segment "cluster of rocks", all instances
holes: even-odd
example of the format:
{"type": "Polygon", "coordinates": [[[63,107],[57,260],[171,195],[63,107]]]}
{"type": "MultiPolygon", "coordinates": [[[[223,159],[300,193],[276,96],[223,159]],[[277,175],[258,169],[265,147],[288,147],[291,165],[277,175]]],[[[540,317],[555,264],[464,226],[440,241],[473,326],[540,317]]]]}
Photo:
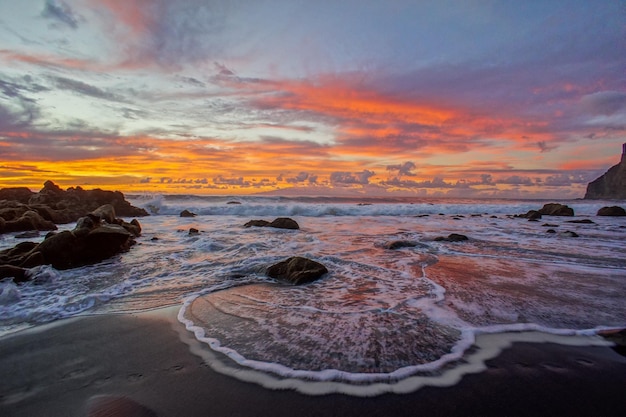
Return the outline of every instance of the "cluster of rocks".
{"type": "MultiPolygon", "coordinates": [[[[522,218],[526,218],[532,221],[535,221],[542,218],[542,216],[574,216],[574,210],[566,205],[555,203],[548,203],[538,210],[530,210],[526,213],[517,215],[514,217],[522,218]]],[[[599,216],[626,216],[626,211],[624,208],[617,206],[611,206],[609,207],[603,207],[599,209],[596,215],[599,216]]],[[[571,221],[574,222],[588,222],[588,220],[582,220],[580,221],[571,221]]]]}
{"type": "Polygon", "coordinates": [[[96,263],[122,252],[127,251],[135,242],[135,238],[141,235],[141,226],[135,218],[129,223],[116,217],[115,210],[112,205],[108,204],[98,208],[86,216],[79,219],[74,229],[60,232],[50,232],[41,243],[23,242],[12,248],[0,252],[0,278],[13,277],[14,281],[21,282],[29,279],[27,268],[43,265],[51,265],[57,269],[67,269],[96,263]]]}
{"type": "Polygon", "coordinates": [[[525,218],[532,220],[536,220],[541,219],[543,215],[552,216],[574,216],[574,210],[571,208],[569,206],[557,203],[549,203],[544,205],[541,209],[537,210],[529,210],[527,213],[523,214],[516,215],[516,217],[525,218]]]}
{"type": "Polygon", "coordinates": [[[0,278],[12,277],[14,281],[21,282],[29,279],[28,269],[41,265],[51,265],[57,269],[67,269],[96,263],[129,249],[141,233],[141,226],[136,219],[128,222],[116,216],[135,217],[149,215],[145,210],[133,206],[126,200],[121,192],[97,189],[85,190],[80,187],[70,188],[64,191],[51,181],[46,181],[42,190],[35,193],[24,187],[0,189],[0,233],[27,231],[37,236],[39,231],[49,231],[42,243],[24,242],[0,252],[0,278]],[[76,222],[75,228],[57,233],[57,224],[65,224],[76,222]]]}
{"type": "Polygon", "coordinates": [[[48,231],[57,229],[57,224],[65,224],[74,222],[101,206],[108,204],[112,206],[118,216],[127,217],[139,217],[149,215],[144,209],[135,207],[125,200],[124,195],[117,191],[107,191],[99,189],[85,190],[80,187],[70,188],[63,190],[51,181],[46,181],[43,188],[36,193],[24,187],[6,188],[0,190],[0,233],[31,231],[48,231]]]}

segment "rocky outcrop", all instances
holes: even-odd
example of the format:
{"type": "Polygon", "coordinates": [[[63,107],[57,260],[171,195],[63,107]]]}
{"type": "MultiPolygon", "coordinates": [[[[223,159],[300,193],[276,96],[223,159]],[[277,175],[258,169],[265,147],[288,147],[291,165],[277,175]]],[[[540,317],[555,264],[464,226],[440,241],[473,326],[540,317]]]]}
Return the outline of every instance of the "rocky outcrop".
{"type": "Polygon", "coordinates": [[[624,208],[617,206],[612,206],[608,207],[603,207],[597,211],[597,216],[626,216],[626,211],[624,208]]]}
{"type": "Polygon", "coordinates": [[[271,266],[267,270],[267,275],[273,278],[281,280],[296,285],[304,284],[315,281],[328,272],[327,268],[320,263],[303,257],[292,257],[271,266]]]}
{"type": "Polygon", "coordinates": [[[299,229],[299,225],[295,220],[288,218],[278,218],[271,222],[263,220],[252,220],[243,225],[245,227],[268,227],[286,229],[299,229]]]}
{"type": "MultiPolygon", "coordinates": [[[[111,206],[117,215],[123,217],[133,217],[148,216],[147,212],[143,209],[132,206],[124,197],[123,193],[116,191],[107,191],[99,189],[89,190],[84,190],[80,187],[72,188],[64,191],[51,181],[46,181],[42,190],[37,193],[32,192],[26,188],[6,188],[0,190],[0,229],[0,233],[33,230],[56,230],[56,224],[64,224],[74,222],[101,207],[107,205],[111,206]]],[[[106,221],[111,222],[113,218],[109,217],[106,221]]]]}
{"type": "Polygon", "coordinates": [[[23,242],[12,248],[0,252],[0,276],[13,276],[16,281],[24,280],[26,276],[23,269],[30,268],[40,265],[51,265],[57,269],[67,269],[96,263],[122,252],[127,251],[135,242],[134,238],[141,234],[141,226],[135,218],[129,223],[116,217],[113,206],[105,205],[95,210],[84,217],[79,219],[75,228],[57,233],[51,231],[41,243],[23,242]]]}
{"type": "Polygon", "coordinates": [[[624,143],[620,163],[612,167],[604,174],[595,180],[588,184],[584,199],[626,199],[626,143],[624,143]]]}

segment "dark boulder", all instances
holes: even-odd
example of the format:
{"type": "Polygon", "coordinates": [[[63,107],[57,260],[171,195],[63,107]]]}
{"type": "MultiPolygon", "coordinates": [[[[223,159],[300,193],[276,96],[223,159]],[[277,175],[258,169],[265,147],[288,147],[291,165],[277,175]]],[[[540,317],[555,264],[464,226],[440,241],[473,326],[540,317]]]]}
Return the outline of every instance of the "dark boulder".
{"type": "Polygon", "coordinates": [[[299,225],[295,220],[288,218],[277,218],[271,222],[263,220],[252,220],[243,225],[245,227],[268,227],[286,229],[299,229],[299,225]]]}
{"type": "Polygon", "coordinates": [[[456,242],[466,241],[470,239],[467,236],[459,234],[454,233],[452,234],[451,234],[447,237],[437,237],[433,240],[437,241],[456,242]]]}
{"type": "Polygon", "coordinates": [[[0,200],[15,201],[24,204],[28,203],[29,199],[34,193],[29,189],[25,187],[13,187],[9,188],[0,189],[0,200]]]}
{"type": "Polygon", "coordinates": [[[565,237],[579,237],[579,236],[576,232],[570,231],[566,231],[562,232],[558,235],[565,237]]]}
{"type": "Polygon", "coordinates": [[[598,216],[626,216],[626,210],[623,208],[619,206],[611,206],[609,207],[603,207],[598,210],[597,215],[598,216]]]}
{"type": "Polygon", "coordinates": [[[273,278],[288,282],[295,285],[303,284],[315,281],[328,272],[327,268],[320,263],[303,257],[292,257],[271,266],[267,270],[267,275],[273,278]]]}
{"type": "Polygon", "coordinates": [[[277,218],[268,225],[268,227],[278,228],[285,229],[299,229],[299,226],[297,222],[292,219],[288,218],[277,218]]]}
{"type": "Polygon", "coordinates": [[[579,219],[577,220],[573,220],[567,221],[568,223],[583,224],[594,224],[596,223],[589,219],[579,219]]]}
{"type": "Polygon", "coordinates": [[[29,210],[24,212],[21,216],[12,220],[4,221],[3,227],[0,231],[5,233],[12,232],[16,232],[31,231],[35,230],[39,231],[56,230],[57,228],[55,224],[43,218],[36,212],[32,210],[29,210]]]}
{"type": "Polygon", "coordinates": [[[515,217],[525,218],[531,220],[535,220],[540,219],[542,218],[542,214],[539,211],[535,210],[529,210],[527,213],[518,215],[515,217]]]}
{"type": "Polygon", "coordinates": [[[574,210],[566,205],[561,204],[557,203],[546,203],[538,212],[543,215],[558,216],[574,216],[574,210]]]}
{"type": "Polygon", "coordinates": [[[116,213],[113,205],[109,204],[105,204],[97,208],[91,212],[91,215],[100,219],[101,220],[105,221],[110,224],[116,224],[116,213]]]}
{"type": "Polygon", "coordinates": [[[245,226],[243,227],[267,227],[270,223],[270,222],[263,220],[252,220],[243,225],[245,226]]]}
{"type": "Polygon", "coordinates": [[[29,280],[27,273],[27,269],[10,265],[0,265],[0,279],[9,278],[13,278],[13,281],[17,283],[24,282],[29,280]]]}
{"type": "Polygon", "coordinates": [[[196,214],[185,209],[180,213],[180,217],[190,218],[191,217],[195,217],[196,215],[196,214]]]}

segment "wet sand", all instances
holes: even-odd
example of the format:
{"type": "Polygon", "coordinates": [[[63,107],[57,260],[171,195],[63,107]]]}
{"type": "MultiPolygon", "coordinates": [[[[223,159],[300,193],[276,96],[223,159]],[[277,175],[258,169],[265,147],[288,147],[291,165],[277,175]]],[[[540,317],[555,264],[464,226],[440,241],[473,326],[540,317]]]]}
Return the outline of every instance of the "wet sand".
{"type": "Polygon", "coordinates": [[[453,387],[425,387],[408,394],[386,394],[369,398],[336,394],[309,396],[290,390],[271,390],[215,372],[201,357],[191,353],[190,347],[185,341],[185,330],[170,310],[151,313],[95,316],[75,318],[0,339],[0,416],[155,416],[325,416],[472,416],[523,416],[554,415],[615,416],[626,415],[626,358],[607,347],[566,346],[552,343],[515,343],[495,358],[487,361],[487,369],[481,373],[466,375],[453,387]]]}

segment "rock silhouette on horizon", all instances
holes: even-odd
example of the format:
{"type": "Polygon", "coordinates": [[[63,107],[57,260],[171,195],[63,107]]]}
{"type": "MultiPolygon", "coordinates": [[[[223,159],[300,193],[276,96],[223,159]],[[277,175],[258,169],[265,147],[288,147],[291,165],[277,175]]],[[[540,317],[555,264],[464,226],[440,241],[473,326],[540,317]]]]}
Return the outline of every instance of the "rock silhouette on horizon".
{"type": "Polygon", "coordinates": [[[612,167],[603,175],[588,184],[584,199],[626,199],[626,143],[624,143],[620,162],[612,167]]]}

